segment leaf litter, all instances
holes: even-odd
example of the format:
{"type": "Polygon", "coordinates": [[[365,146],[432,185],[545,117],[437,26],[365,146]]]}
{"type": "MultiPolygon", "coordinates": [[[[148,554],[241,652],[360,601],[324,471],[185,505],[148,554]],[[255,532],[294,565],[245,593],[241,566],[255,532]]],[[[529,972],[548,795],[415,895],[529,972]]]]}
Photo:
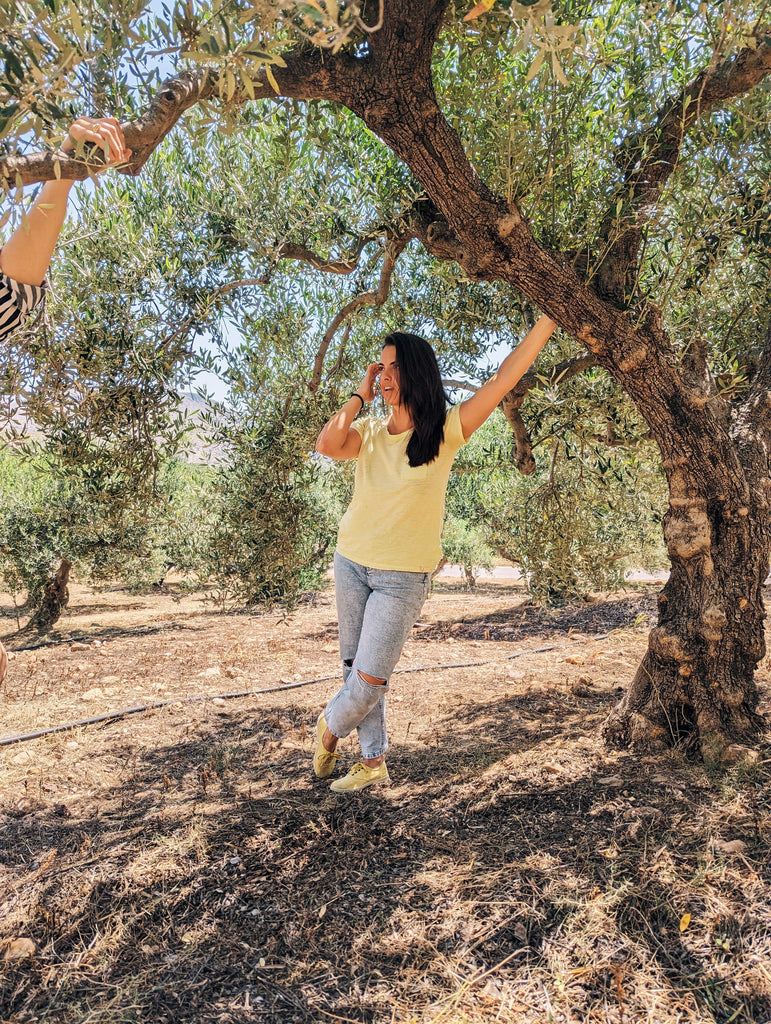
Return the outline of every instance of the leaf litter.
{"type": "MultiPolygon", "coordinates": [[[[141,1021],[170,1022],[492,1022],[771,1022],[770,757],[713,776],[679,749],[656,759],[607,750],[598,730],[644,650],[656,594],[645,588],[555,613],[529,605],[516,587],[489,582],[471,596],[450,583],[437,586],[408,644],[409,663],[436,665],[435,671],[398,677],[391,709],[390,785],[341,799],[310,773],[315,719],[334,684],[216,703],[176,704],[143,715],[0,749],[0,949],[0,1018],[10,1024],[141,1021]],[[440,666],[484,658],[494,664],[451,670],[440,666]],[[558,647],[536,654],[547,640],[558,647]]],[[[96,595],[76,587],[72,612],[43,648],[15,652],[4,691],[5,735],[82,717],[83,694],[97,713],[159,694],[181,700],[223,682],[210,670],[258,686],[336,672],[334,611],[328,594],[288,615],[216,615],[190,596],[176,604],[159,596],[96,595]]],[[[767,711],[769,674],[764,663],[758,680],[767,711]]],[[[347,764],[357,753],[351,739],[341,746],[347,764]]]]}

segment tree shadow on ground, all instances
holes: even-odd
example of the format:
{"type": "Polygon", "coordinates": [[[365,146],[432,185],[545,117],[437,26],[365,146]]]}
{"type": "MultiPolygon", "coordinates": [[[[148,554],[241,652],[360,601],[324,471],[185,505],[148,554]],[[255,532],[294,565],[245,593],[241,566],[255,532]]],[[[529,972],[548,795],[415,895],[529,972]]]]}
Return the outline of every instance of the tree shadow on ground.
{"type": "Polygon", "coordinates": [[[90,643],[96,640],[103,642],[143,636],[149,636],[167,633],[171,631],[193,633],[198,631],[198,627],[171,619],[156,626],[139,626],[135,628],[113,627],[101,627],[88,630],[78,629],[67,631],[66,635],[41,633],[36,630],[26,631],[26,626],[22,630],[1,637],[8,650],[21,651],[36,650],[75,642],[90,643]],[[28,644],[23,642],[31,637],[41,637],[36,643],[28,644]]]}
{"type": "MultiPolygon", "coordinates": [[[[555,692],[466,704],[433,724],[431,734],[394,747],[387,760],[394,784],[341,798],[310,774],[313,712],[307,707],[222,712],[206,734],[116,757],[115,777],[101,789],[64,807],[38,800],[3,824],[2,858],[9,886],[3,901],[3,935],[24,933],[37,943],[37,956],[4,964],[2,1019],[67,1024],[77,1021],[231,1022],[412,1021],[572,1020],[767,1021],[771,1009],[762,956],[768,950],[768,927],[757,907],[769,851],[760,832],[748,843],[744,868],[707,853],[721,793],[702,770],[683,761],[641,763],[634,755],[610,757],[590,740],[566,746],[566,721],[580,727],[581,707],[555,692]],[[686,910],[695,924],[682,928],[686,910]]],[[[768,813],[767,777],[746,779],[730,800],[749,794],[768,813]]]]}
{"type": "Polygon", "coordinates": [[[459,640],[480,639],[499,641],[553,636],[576,632],[586,634],[604,633],[613,629],[633,627],[645,620],[647,630],[656,617],[656,597],[652,594],[644,592],[619,599],[592,604],[583,604],[557,610],[535,605],[522,605],[514,609],[509,607],[456,621],[445,621],[419,626],[420,640],[443,639],[449,636],[459,640]]]}

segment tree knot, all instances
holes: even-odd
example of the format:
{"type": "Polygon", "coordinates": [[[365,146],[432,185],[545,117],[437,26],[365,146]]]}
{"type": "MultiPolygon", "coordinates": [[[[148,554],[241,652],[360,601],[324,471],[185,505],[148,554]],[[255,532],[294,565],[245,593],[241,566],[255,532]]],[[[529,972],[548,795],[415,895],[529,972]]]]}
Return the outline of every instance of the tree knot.
{"type": "Polygon", "coordinates": [[[717,643],[722,639],[723,630],[727,623],[727,617],[723,609],[716,605],[710,605],[704,611],[702,615],[702,626],[701,633],[705,640],[711,643],[717,643]]]}
{"type": "Polygon", "coordinates": [[[510,212],[501,217],[497,222],[496,227],[496,233],[501,240],[508,238],[522,221],[522,217],[516,208],[512,208],[510,212]]]}
{"type": "Polygon", "coordinates": [[[649,636],[649,646],[654,653],[664,660],[681,664],[688,664],[696,658],[685,638],[675,633],[671,633],[665,626],[657,626],[652,629],[649,636]]]}
{"type": "Polygon", "coordinates": [[[670,511],[664,519],[664,533],[669,556],[687,559],[700,555],[707,555],[711,548],[711,528],[707,512],[693,501],[683,500],[682,505],[675,499],[670,498],[670,511]]]}

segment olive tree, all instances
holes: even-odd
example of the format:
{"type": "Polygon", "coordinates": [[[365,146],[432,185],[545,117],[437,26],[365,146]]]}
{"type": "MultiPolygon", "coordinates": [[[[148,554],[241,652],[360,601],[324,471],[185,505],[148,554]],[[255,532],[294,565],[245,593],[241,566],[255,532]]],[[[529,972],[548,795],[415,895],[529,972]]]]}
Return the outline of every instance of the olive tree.
{"type": "MultiPolygon", "coordinates": [[[[768,440],[771,340],[767,339],[769,230],[768,195],[771,25],[764,3],[700,4],[696,0],[517,2],[456,7],[447,0],[370,0],[347,4],[244,5],[231,15],[191,1],[153,27],[139,20],[131,44],[125,43],[134,14],[62,28],[63,11],[40,8],[44,27],[57,20],[59,36],[38,30],[40,52],[19,49],[5,82],[9,139],[16,124],[46,123],[45,84],[23,89],[18,84],[32,64],[54,94],[73,94],[61,35],[76,36],[74,51],[85,60],[84,35],[108,41],[99,88],[123,102],[134,174],[181,116],[196,103],[220,112],[232,128],[243,104],[303,103],[311,141],[334,148],[336,132],[323,143],[313,122],[318,104],[332,105],[343,140],[353,119],[388,149],[413,184],[413,200],[389,223],[377,225],[381,246],[379,287],[360,300],[373,305],[393,281],[399,260],[413,240],[438,264],[451,264],[464,279],[507,288],[548,313],[579,347],[553,369],[555,383],[594,364],[612,377],[636,407],[659,451],[669,487],[669,507],[662,523],[672,571],[659,599],[659,618],[640,668],[605,729],[609,740],[656,749],[686,734],[697,737],[706,756],[724,757],[733,744],[753,742],[762,727],[753,672],[765,652],[762,588],[769,564],[768,440]],[[142,107],[123,68],[128,51],[163,40],[178,68],[142,107]]],[[[5,157],[2,167],[8,184],[89,173],[87,166],[49,153],[5,157]]],[[[506,403],[524,470],[531,466],[522,407],[529,389],[526,381],[506,403]]],[[[290,236],[275,240],[275,260],[299,255],[323,267],[331,257],[290,236]]],[[[321,345],[309,388],[318,388],[324,361],[340,337],[334,330],[321,345]]],[[[31,29],[9,15],[8,31],[26,39],[31,29]]],[[[358,261],[356,247],[343,258],[358,261]]]]}

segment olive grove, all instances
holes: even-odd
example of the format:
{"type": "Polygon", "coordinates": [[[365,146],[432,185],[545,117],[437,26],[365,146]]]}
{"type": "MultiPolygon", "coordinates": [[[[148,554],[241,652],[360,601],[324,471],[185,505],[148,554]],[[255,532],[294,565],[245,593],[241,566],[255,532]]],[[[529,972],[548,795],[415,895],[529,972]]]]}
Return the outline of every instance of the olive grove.
{"type": "MultiPolygon", "coordinates": [[[[305,395],[322,397],[332,368],[342,370],[351,354],[352,318],[403,288],[401,307],[414,321],[409,276],[422,273],[446,291],[429,316],[440,342],[463,350],[482,319],[504,334],[512,310],[547,312],[563,330],[552,366],[540,365],[504,401],[523,473],[535,469],[526,406],[534,388],[558,389],[581,373],[613,381],[619,408],[629,399],[636,412],[608,418],[608,432],[630,429],[656,443],[670,492],[662,529],[672,567],[646,657],[605,728],[609,741],[654,749],[690,735],[710,759],[728,756],[733,745],[756,742],[762,728],[754,672],[765,653],[762,587],[769,567],[769,387],[771,383],[771,213],[769,209],[771,13],[766,3],[705,4],[680,0],[450,4],[448,0],[266,3],[214,7],[189,1],[157,18],[140,3],[95,5],[87,21],[54,0],[3,9],[2,131],[9,148],[1,166],[8,191],[58,175],[83,178],[95,167],[40,147],[30,136],[52,139],[81,100],[119,115],[133,154],[127,173],[137,174],[184,114],[192,154],[218,123],[235,166],[249,164],[248,131],[271,121],[277,104],[287,123],[286,162],[272,184],[274,210],[303,210],[303,216],[257,218],[238,204],[234,171],[230,217],[219,224],[219,238],[244,234],[251,216],[252,266],[198,296],[207,311],[216,299],[275,286],[282,267],[293,260],[313,275],[337,275],[353,283],[295,384],[305,395]],[[317,197],[293,188],[291,154],[304,151],[328,168],[337,158],[349,168],[337,182],[319,180],[317,197]],[[157,57],[169,62],[169,75],[159,82],[157,57]]],[[[229,182],[220,179],[211,193],[224,194],[229,182]]]]}

